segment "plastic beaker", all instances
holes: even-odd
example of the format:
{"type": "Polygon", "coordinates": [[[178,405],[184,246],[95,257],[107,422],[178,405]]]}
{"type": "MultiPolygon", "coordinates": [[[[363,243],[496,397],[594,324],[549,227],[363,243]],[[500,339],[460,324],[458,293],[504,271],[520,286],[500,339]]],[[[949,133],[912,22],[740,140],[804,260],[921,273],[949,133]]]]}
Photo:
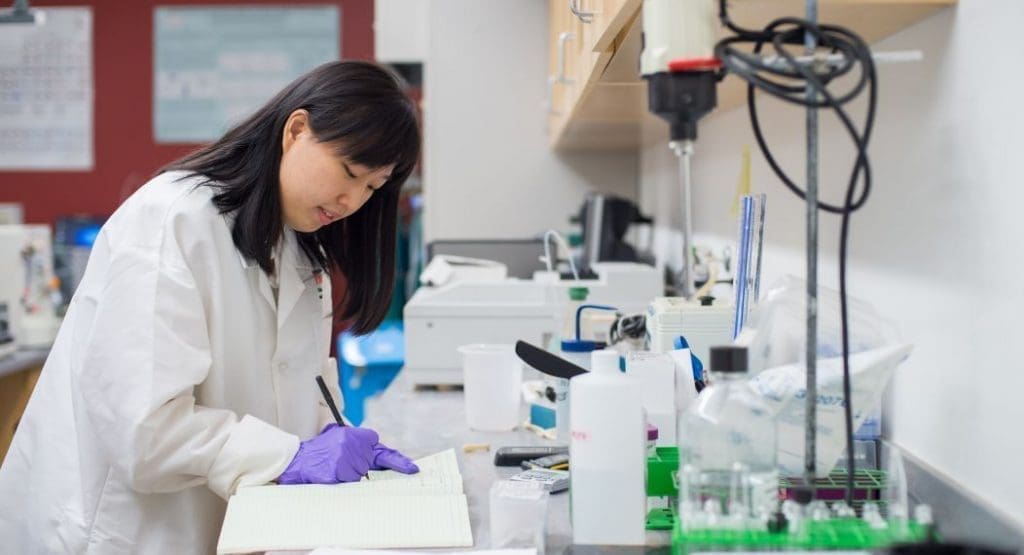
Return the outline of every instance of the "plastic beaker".
{"type": "Polygon", "coordinates": [[[466,417],[470,429],[482,431],[506,431],[514,429],[519,422],[522,374],[522,364],[515,354],[513,345],[497,344],[471,344],[458,347],[463,359],[463,377],[466,417]]]}
{"type": "Polygon", "coordinates": [[[539,555],[545,554],[546,523],[549,493],[535,483],[500,480],[492,484],[489,493],[489,535],[492,549],[510,549],[535,548],[539,555]]]}

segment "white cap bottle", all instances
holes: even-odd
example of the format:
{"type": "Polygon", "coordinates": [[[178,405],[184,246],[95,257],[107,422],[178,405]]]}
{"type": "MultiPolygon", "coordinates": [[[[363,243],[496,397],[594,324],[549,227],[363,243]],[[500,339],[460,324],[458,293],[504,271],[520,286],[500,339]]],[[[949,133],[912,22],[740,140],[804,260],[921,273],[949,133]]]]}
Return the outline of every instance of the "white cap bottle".
{"type": "Polygon", "coordinates": [[[641,545],[645,544],[646,496],[645,486],[646,466],[645,446],[646,430],[640,383],[620,372],[618,352],[613,349],[592,352],[591,372],[570,379],[571,415],[570,467],[571,477],[570,497],[574,544],[601,545],[641,545]]]}

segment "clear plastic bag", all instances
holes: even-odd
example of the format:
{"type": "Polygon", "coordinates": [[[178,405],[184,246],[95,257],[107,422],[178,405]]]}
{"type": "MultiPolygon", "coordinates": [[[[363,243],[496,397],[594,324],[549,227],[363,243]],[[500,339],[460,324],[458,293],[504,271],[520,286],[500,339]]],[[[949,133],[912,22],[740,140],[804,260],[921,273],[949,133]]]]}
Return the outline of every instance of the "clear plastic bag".
{"type": "MultiPolygon", "coordinates": [[[[806,361],[806,280],[789,275],[776,282],[766,293],[753,311],[735,343],[749,348],[749,367],[752,374],[764,369],[806,361]]],[[[882,317],[869,302],[848,296],[850,355],[903,342],[898,330],[893,322],[882,317]]],[[[838,290],[818,286],[817,353],[818,358],[842,357],[841,314],[838,290]]]]}
{"type": "MultiPolygon", "coordinates": [[[[804,462],[806,391],[806,370],[803,362],[767,368],[749,381],[750,387],[764,399],[776,421],[778,437],[778,464],[787,476],[800,476],[804,462]]],[[[821,475],[828,474],[846,447],[845,426],[845,404],[842,388],[842,357],[820,358],[817,365],[818,376],[816,401],[817,427],[816,468],[821,475]]],[[[850,354],[851,385],[851,404],[854,430],[872,414],[870,409],[879,403],[893,372],[912,350],[909,344],[896,343],[891,345],[850,354]]]]}
{"type": "MultiPolygon", "coordinates": [[[[806,385],[806,280],[787,275],[772,286],[752,313],[736,342],[748,347],[751,386],[769,402],[779,427],[779,463],[784,472],[798,476],[803,464],[806,385]]],[[[869,302],[850,297],[847,302],[849,313],[849,346],[851,377],[851,402],[854,430],[871,418],[877,419],[877,408],[892,373],[911,351],[911,346],[903,341],[894,323],[882,317],[869,302]]],[[[817,468],[821,473],[830,470],[845,447],[841,313],[838,291],[824,287],[818,288],[817,369],[817,468]]]]}

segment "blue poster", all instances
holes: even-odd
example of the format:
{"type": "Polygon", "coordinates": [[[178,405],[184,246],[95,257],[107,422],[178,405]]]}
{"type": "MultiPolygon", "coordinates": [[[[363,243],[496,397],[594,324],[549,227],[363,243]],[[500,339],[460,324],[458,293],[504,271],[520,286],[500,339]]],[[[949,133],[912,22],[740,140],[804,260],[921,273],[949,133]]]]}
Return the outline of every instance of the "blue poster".
{"type": "Polygon", "coordinates": [[[207,142],[218,138],[232,125],[242,120],[261,106],[292,80],[320,64],[340,58],[340,12],[338,6],[317,6],[284,7],[259,5],[240,7],[157,7],[154,13],[154,137],[157,143],[188,143],[207,142]]]}

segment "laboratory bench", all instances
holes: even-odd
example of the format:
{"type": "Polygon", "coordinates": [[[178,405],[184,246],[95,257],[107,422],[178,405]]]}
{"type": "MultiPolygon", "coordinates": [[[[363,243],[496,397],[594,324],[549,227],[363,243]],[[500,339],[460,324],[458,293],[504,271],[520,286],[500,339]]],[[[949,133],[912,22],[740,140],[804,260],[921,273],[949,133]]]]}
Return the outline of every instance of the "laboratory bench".
{"type": "MultiPolygon", "coordinates": [[[[418,390],[408,372],[403,369],[381,396],[366,399],[366,419],[362,425],[376,430],[384,444],[397,449],[414,459],[451,448],[456,451],[467,497],[475,549],[490,549],[489,526],[489,489],[495,481],[507,478],[521,470],[516,467],[497,467],[493,464],[495,450],[501,446],[556,445],[553,441],[521,428],[510,432],[479,432],[468,429],[465,418],[462,389],[434,390],[418,390]],[[463,445],[488,443],[489,451],[463,452],[463,445]]],[[[940,533],[946,541],[980,544],[1024,554],[1024,533],[988,508],[985,503],[951,482],[941,474],[908,453],[903,453],[909,492],[913,501],[932,505],[940,533]]],[[[572,545],[568,491],[550,495],[547,519],[546,553],[669,553],[671,537],[668,532],[647,532],[647,545],[641,548],[572,545]]],[[[526,420],[527,413],[524,405],[521,419],[526,420]]]]}
{"type": "Polygon", "coordinates": [[[0,379],[4,378],[10,375],[42,367],[49,353],[49,348],[34,348],[32,349],[19,349],[10,354],[0,358],[0,379]]]}
{"type": "MultiPolygon", "coordinates": [[[[475,549],[489,549],[489,489],[495,481],[507,478],[521,471],[518,467],[498,467],[494,465],[494,455],[497,448],[504,446],[557,445],[553,441],[523,429],[507,432],[480,432],[470,430],[466,423],[462,389],[434,390],[418,390],[408,372],[403,370],[381,396],[368,399],[366,403],[366,419],[361,425],[377,431],[382,443],[399,450],[414,459],[451,448],[455,449],[467,499],[475,549]],[[463,452],[463,445],[488,444],[490,450],[463,452]]],[[[549,499],[547,520],[546,553],[670,553],[670,536],[668,532],[647,532],[647,546],[633,548],[572,545],[568,491],[551,494],[549,499]]],[[[525,421],[528,416],[524,405],[521,418],[525,421]]]]}
{"type": "Polygon", "coordinates": [[[34,349],[20,349],[0,358],[0,462],[4,459],[14,435],[15,430],[49,353],[49,348],[36,348],[34,349]]]}

